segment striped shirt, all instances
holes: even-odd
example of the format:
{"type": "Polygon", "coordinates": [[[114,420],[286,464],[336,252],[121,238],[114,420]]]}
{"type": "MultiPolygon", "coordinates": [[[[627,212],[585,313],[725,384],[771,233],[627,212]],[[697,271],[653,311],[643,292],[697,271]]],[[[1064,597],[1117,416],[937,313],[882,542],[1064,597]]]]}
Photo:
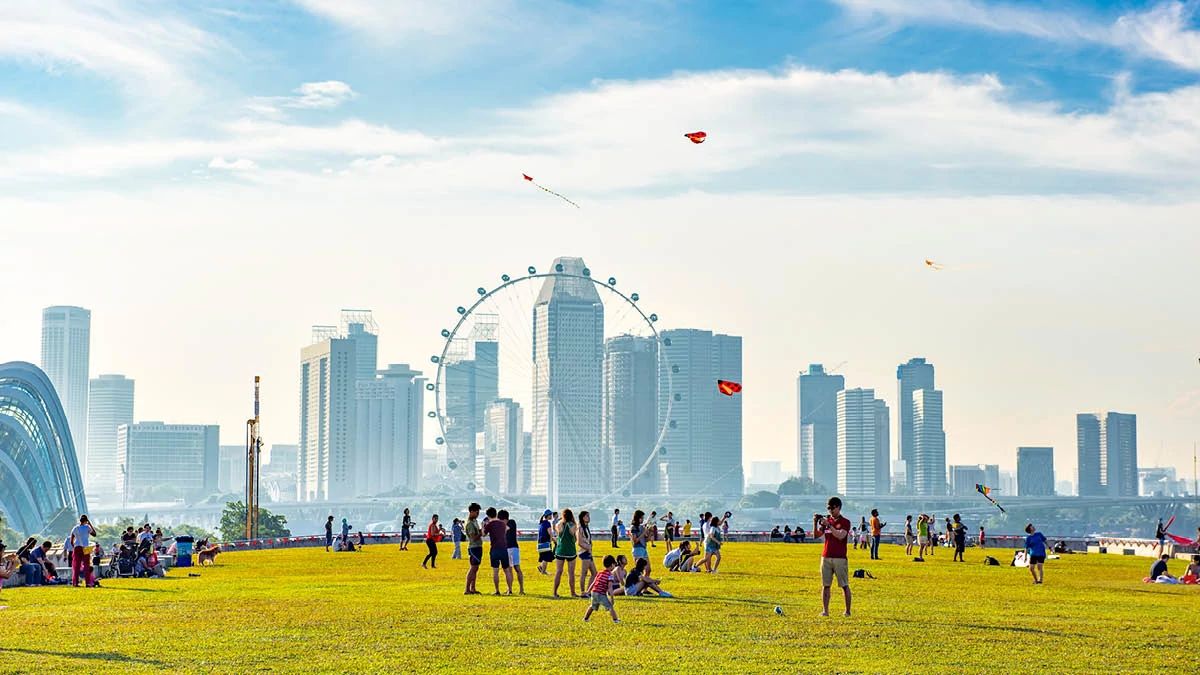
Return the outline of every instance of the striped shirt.
{"type": "Polygon", "coordinates": [[[590,593],[601,593],[605,594],[609,593],[612,576],[612,572],[606,569],[599,572],[590,588],[590,593]]]}

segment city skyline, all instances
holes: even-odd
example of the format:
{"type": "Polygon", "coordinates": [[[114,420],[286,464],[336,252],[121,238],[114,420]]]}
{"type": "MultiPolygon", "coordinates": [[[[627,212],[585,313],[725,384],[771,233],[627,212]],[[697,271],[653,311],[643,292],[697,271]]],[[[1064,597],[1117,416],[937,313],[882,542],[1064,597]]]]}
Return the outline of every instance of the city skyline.
{"type": "Polygon", "coordinates": [[[641,295],[665,328],[697,326],[744,337],[745,460],[796,461],[795,378],[810,363],[834,364],[853,386],[874,389],[898,416],[893,368],[915,354],[938,364],[948,464],[998,463],[1012,470],[1015,446],[1054,446],[1056,476],[1075,477],[1075,414],[1091,409],[1137,413],[1140,464],[1173,466],[1189,476],[1192,444],[1200,438],[1200,373],[1194,341],[1200,197],[1200,132],[1193,123],[1200,65],[1188,49],[1197,37],[1192,4],[1067,2],[1050,9],[988,0],[936,2],[939,12],[885,0],[821,0],[765,11],[734,3],[673,6],[551,4],[540,16],[443,6],[412,16],[386,3],[346,0],[343,13],[322,2],[271,3],[246,13],[198,4],[73,7],[68,13],[9,8],[27,31],[1,49],[0,213],[13,278],[31,281],[1,303],[0,359],[39,363],[39,313],[48,305],[78,305],[92,310],[90,374],[121,373],[137,381],[139,418],[216,423],[236,439],[251,407],[249,383],[262,375],[265,442],[298,442],[294,345],[304,344],[310,319],[346,306],[371,307],[388,336],[379,344],[381,362],[422,364],[441,347],[437,334],[478,288],[569,251],[641,295]],[[581,204],[575,210],[526,184],[525,171],[581,204]],[[681,137],[699,128],[710,135],[702,146],[681,137]],[[912,50],[914,39],[939,49],[912,50]]]}

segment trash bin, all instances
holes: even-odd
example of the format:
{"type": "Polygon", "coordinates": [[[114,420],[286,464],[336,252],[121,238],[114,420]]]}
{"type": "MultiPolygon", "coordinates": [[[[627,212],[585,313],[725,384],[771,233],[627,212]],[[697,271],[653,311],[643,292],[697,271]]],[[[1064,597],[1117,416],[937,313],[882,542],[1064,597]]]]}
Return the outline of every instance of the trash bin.
{"type": "Polygon", "coordinates": [[[175,538],[176,544],[176,555],[175,566],[180,567],[188,567],[192,566],[192,555],[194,542],[194,538],[190,535],[182,535],[175,538]]]}

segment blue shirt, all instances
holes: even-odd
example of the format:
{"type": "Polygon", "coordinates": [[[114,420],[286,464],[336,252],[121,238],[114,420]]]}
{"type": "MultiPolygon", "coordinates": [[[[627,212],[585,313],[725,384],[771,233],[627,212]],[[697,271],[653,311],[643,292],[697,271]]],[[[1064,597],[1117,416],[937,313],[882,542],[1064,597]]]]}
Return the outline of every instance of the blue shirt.
{"type": "Polygon", "coordinates": [[[539,522],[538,539],[538,543],[549,543],[551,540],[551,526],[549,520],[543,520],[539,522]]]}
{"type": "Polygon", "coordinates": [[[453,541],[457,543],[461,542],[463,538],[463,528],[461,524],[456,522],[452,526],[452,533],[453,541]]]}
{"type": "Polygon", "coordinates": [[[1040,532],[1036,532],[1026,537],[1025,546],[1030,556],[1039,556],[1044,557],[1046,554],[1046,537],[1040,532]]]}

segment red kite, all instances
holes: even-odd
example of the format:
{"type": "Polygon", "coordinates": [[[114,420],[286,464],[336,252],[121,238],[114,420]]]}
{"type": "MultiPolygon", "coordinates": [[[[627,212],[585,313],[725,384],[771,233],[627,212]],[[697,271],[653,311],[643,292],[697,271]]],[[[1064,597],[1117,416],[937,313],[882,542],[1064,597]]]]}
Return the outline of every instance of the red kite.
{"type": "Polygon", "coordinates": [[[701,144],[706,140],[707,134],[702,131],[693,132],[684,134],[685,137],[695,144],[701,144]]]}
{"type": "Polygon", "coordinates": [[[523,178],[541,190],[557,197],[577,208],[580,208],[579,205],[566,197],[539,184],[529,175],[522,173],[523,178]]]}
{"type": "Polygon", "coordinates": [[[717,380],[717,385],[720,392],[721,393],[727,396],[731,396],[742,391],[742,384],[736,382],[723,380],[717,380]]]}

